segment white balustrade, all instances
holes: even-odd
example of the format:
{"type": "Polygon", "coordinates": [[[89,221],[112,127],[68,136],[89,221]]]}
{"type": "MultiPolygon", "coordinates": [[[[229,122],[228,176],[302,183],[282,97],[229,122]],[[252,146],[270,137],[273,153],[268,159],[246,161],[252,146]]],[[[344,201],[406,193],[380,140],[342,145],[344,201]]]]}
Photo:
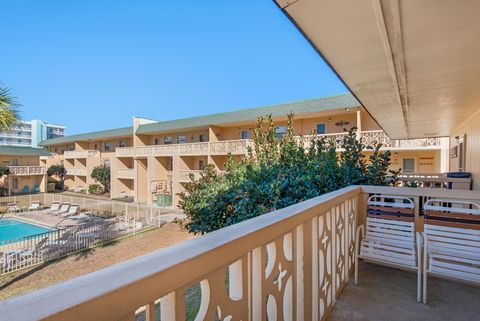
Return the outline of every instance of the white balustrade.
{"type": "Polygon", "coordinates": [[[46,172],[46,168],[43,166],[8,166],[11,175],[17,176],[30,175],[44,175],[46,172]]]}
{"type": "Polygon", "coordinates": [[[87,158],[100,157],[100,151],[96,150],[81,150],[77,151],[76,150],[72,151],[65,151],[64,154],[64,158],[67,159],[83,158],[87,158]]]}
{"type": "Polygon", "coordinates": [[[135,174],[134,169],[118,169],[116,170],[117,176],[117,178],[129,179],[133,179],[135,178],[135,174]]]}

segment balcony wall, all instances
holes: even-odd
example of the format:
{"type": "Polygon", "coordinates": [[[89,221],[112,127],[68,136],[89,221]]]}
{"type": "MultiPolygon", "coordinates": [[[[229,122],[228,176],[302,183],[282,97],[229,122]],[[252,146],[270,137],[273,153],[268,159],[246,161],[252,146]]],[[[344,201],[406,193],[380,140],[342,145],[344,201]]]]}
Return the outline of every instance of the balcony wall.
{"type": "Polygon", "coordinates": [[[232,319],[239,320],[262,320],[266,314],[269,320],[325,320],[348,280],[352,269],[354,255],[353,244],[357,224],[364,222],[366,210],[366,200],[370,194],[377,193],[412,197],[416,206],[415,214],[418,230],[423,230],[420,212],[424,201],[430,198],[439,198],[480,200],[480,194],[472,191],[460,191],[369,186],[351,186],[208,234],[186,242],[62,283],[0,303],[0,315],[9,320],[132,320],[142,314],[147,321],[154,320],[159,308],[162,320],[184,320],[185,290],[195,284],[200,284],[201,294],[200,307],[196,320],[232,319]],[[228,286],[225,278],[228,273],[228,286]]]}

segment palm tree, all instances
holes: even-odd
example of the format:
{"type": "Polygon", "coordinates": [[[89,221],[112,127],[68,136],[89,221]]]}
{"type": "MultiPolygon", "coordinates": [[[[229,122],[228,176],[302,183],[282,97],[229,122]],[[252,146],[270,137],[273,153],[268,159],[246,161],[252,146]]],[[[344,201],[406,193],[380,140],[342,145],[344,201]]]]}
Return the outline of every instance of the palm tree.
{"type": "Polygon", "coordinates": [[[18,109],[19,105],[17,101],[16,102],[16,97],[11,96],[10,90],[7,88],[0,85],[0,131],[11,131],[13,127],[19,123],[19,111],[18,109]]]}

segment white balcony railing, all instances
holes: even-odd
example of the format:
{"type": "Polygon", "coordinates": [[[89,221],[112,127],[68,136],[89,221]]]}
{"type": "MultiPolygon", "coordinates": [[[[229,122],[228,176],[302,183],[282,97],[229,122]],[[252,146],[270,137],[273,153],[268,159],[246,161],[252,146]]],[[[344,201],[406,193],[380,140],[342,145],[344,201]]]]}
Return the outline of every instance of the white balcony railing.
{"type": "MultiPolygon", "coordinates": [[[[116,157],[136,157],[159,156],[172,156],[176,155],[187,156],[212,155],[225,155],[229,154],[236,155],[246,155],[248,151],[248,147],[254,147],[253,140],[230,140],[214,142],[205,142],[182,144],[158,145],[154,145],[139,147],[132,147],[116,148],[116,157]]],[[[448,141],[441,137],[398,140],[393,140],[388,137],[384,131],[380,130],[374,131],[367,131],[359,132],[359,137],[362,138],[366,145],[372,145],[376,143],[381,143],[384,149],[448,149],[448,141]]],[[[342,133],[324,134],[319,136],[335,140],[339,145],[348,133],[344,132],[342,133]]],[[[311,138],[310,135],[303,136],[304,141],[307,145],[311,138]]]]}
{"type": "Polygon", "coordinates": [[[8,166],[11,175],[16,176],[37,175],[44,175],[46,172],[46,167],[42,166],[8,166]]]}
{"type": "Polygon", "coordinates": [[[116,172],[117,178],[130,179],[134,179],[135,177],[135,173],[134,169],[117,169],[116,172]]]}
{"type": "Polygon", "coordinates": [[[253,146],[253,140],[228,140],[230,141],[208,142],[204,142],[180,144],[157,145],[138,147],[134,147],[116,148],[116,157],[136,157],[159,156],[172,156],[176,155],[187,156],[214,155],[226,155],[230,153],[233,155],[245,155],[248,151],[248,146],[253,146]]]}
{"type": "Polygon", "coordinates": [[[87,176],[87,172],[86,168],[66,168],[67,174],[67,175],[76,176],[87,176]]]}
{"type": "Polygon", "coordinates": [[[85,158],[89,158],[100,157],[100,151],[96,150],[84,150],[80,151],[65,151],[64,154],[64,158],[66,159],[85,158]]]}
{"type": "Polygon", "coordinates": [[[395,149],[433,149],[448,148],[448,141],[445,147],[445,139],[441,137],[424,138],[408,139],[397,139],[393,140],[388,137],[384,131],[380,130],[375,131],[367,131],[361,132],[361,136],[367,145],[372,145],[376,142],[382,144],[384,148],[395,149]]]}
{"type": "MultiPolygon", "coordinates": [[[[448,138],[446,139],[442,137],[426,138],[408,139],[394,140],[390,139],[383,130],[375,130],[373,131],[363,131],[358,133],[358,137],[362,139],[365,144],[371,146],[379,143],[383,144],[382,149],[392,149],[396,150],[401,149],[448,149],[448,138]]],[[[347,134],[347,131],[342,133],[324,134],[319,136],[336,141],[339,146],[347,134]]],[[[308,135],[307,136],[303,136],[304,142],[308,144],[312,136],[308,135]]]]}

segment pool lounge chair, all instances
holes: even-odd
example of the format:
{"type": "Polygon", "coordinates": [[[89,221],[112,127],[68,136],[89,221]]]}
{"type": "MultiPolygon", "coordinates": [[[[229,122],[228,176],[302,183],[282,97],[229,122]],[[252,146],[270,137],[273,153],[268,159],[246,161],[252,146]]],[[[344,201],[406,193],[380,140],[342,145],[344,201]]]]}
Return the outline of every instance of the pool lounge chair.
{"type": "Polygon", "coordinates": [[[42,209],[43,209],[43,207],[40,201],[33,201],[29,207],[28,210],[31,211],[38,211],[42,209]]]}
{"type": "Polygon", "coordinates": [[[67,217],[71,216],[76,215],[79,207],[79,205],[73,204],[75,205],[71,205],[67,212],[60,215],[63,217],[67,217]]]}
{"type": "Polygon", "coordinates": [[[7,206],[7,212],[19,212],[20,210],[20,209],[15,202],[11,202],[13,203],[8,203],[7,206]]]}
{"type": "Polygon", "coordinates": [[[57,215],[59,215],[64,214],[68,212],[70,207],[70,203],[62,203],[59,210],[55,211],[53,211],[50,213],[57,215]]]}
{"type": "Polygon", "coordinates": [[[49,208],[48,212],[51,213],[58,211],[60,208],[60,202],[52,202],[50,209],[49,208]]]}

